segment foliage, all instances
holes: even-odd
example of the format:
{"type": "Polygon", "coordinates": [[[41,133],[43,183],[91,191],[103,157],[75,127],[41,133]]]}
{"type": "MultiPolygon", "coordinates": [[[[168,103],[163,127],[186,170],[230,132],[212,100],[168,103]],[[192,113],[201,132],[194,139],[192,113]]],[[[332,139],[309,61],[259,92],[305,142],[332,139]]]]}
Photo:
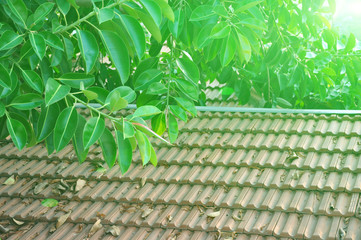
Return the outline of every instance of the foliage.
{"type": "Polygon", "coordinates": [[[144,165],[150,163],[157,166],[157,157],[148,137],[155,137],[169,144],[162,136],[166,130],[170,142],[174,143],[178,134],[178,120],[187,121],[189,115],[195,116],[197,112],[195,106],[206,103],[204,91],[207,81],[217,80],[226,86],[221,90],[225,100],[234,92],[242,105],[249,101],[252,89],[266,100],[266,107],[327,108],[359,108],[360,96],[358,77],[361,62],[353,51],[358,48],[355,36],[338,36],[327,19],[335,10],[334,0],[298,0],[245,0],[241,1],[207,0],[202,2],[191,0],[178,0],[170,2],[166,0],[141,0],[137,1],[117,0],[64,0],[46,1],[0,0],[0,124],[2,128],[0,139],[10,135],[16,147],[20,150],[44,141],[49,154],[60,151],[71,141],[80,162],[84,161],[92,145],[98,143],[102,149],[105,162],[111,168],[117,161],[123,174],[129,169],[132,159],[132,152],[138,147],[144,165]],[[137,107],[133,114],[123,117],[112,114],[126,107],[130,103],[136,103],[137,107]],[[90,110],[91,117],[87,119],[76,110],[76,104],[82,104],[90,110]],[[92,104],[97,102],[101,107],[92,104]]]}

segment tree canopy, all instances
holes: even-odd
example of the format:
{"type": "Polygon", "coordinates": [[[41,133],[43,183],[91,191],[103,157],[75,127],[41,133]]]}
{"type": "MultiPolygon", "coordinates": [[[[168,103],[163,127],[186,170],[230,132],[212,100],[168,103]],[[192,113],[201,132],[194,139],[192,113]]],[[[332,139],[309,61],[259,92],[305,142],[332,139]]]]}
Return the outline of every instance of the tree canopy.
{"type": "Polygon", "coordinates": [[[331,18],[336,9],[335,0],[203,0],[177,0],[173,1],[161,0],[35,0],[31,1],[15,0],[0,0],[0,139],[10,136],[18,150],[44,142],[49,154],[59,151],[72,142],[79,161],[85,160],[90,147],[98,143],[102,149],[105,162],[111,168],[117,161],[123,174],[131,164],[133,151],[138,148],[144,165],[149,163],[157,165],[157,157],[148,137],[155,137],[169,144],[175,142],[178,135],[178,120],[187,121],[188,117],[197,115],[196,105],[204,105],[206,101],[204,90],[207,83],[217,80],[222,88],[222,97],[226,100],[234,93],[241,105],[248,103],[252,90],[266,101],[265,107],[302,108],[360,109],[361,91],[359,80],[361,65],[359,54],[361,48],[352,32],[349,36],[341,35],[333,28],[331,18]],[[115,113],[133,102],[138,107],[131,115],[119,117],[115,113]],[[86,106],[91,113],[87,119],[76,111],[77,103],[86,106]],[[161,136],[167,131],[167,139],[161,136]]]}

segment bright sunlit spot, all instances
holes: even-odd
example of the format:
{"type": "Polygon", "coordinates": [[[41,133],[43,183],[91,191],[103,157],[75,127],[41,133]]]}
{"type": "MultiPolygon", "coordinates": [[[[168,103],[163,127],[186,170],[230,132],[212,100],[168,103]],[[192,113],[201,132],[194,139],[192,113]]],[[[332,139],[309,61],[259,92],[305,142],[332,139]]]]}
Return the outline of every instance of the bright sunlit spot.
{"type": "Polygon", "coordinates": [[[361,31],[360,27],[361,23],[361,1],[359,0],[338,0],[336,1],[337,5],[336,12],[333,18],[333,22],[335,27],[339,28],[340,32],[345,34],[349,34],[351,32],[358,36],[361,36],[361,31]]]}

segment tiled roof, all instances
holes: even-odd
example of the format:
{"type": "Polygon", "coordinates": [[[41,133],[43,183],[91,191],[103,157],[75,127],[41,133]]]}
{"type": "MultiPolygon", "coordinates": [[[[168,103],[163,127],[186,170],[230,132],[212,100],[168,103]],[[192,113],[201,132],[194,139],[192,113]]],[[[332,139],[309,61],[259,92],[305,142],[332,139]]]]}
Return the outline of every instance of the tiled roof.
{"type": "Polygon", "coordinates": [[[156,168],[150,165],[142,167],[139,153],[134,154],[132,168],[122,177],[118,166],[103,174],[94,171],[94,162],[101,158],[100,147],[92,148],[88,160],[79,166],[71,146],[48,157],[42,145],[18,152],[9,141],[1,142],[0,155],[0,224],[7,232],[0,228],[0,238],[5,239],[96,239],[243,239],[283,239],[361,239],[361,154],[361,116],[240,113],[211,113],[205,112],[181,126],[180,137],[172,147],[155,140],[153,141],[160,165],[156,168]],[[41,201],[46,198],[56,198],[60,204],[52,208],[42,206],[41,201]],[[85,179],[86,185],[78,192],[73,191],[77,179],[85,179]],[[64,225],[54,228],[60,217],[70,213],[64,225]],[[117,227],[118,238],[106,232],[109,227],[117,227]],[[2,185],[11,175],[17,181],[12,185],[2,185]],[[98,231],[94,231],[94,225],[99,219],[102,226],[98,231]],[[26,223],[19,227],[13,219],[26,223]],[[58,185],[64,186],[61,192],[58,185]]]}

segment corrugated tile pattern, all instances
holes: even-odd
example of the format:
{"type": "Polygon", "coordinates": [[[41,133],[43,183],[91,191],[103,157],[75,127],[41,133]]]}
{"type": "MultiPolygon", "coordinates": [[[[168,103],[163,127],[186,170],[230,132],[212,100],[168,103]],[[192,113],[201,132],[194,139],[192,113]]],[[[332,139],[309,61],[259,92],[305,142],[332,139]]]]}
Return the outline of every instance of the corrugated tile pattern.
{"type": "Polygon", "coordinates": [[[213,113],[205,112],[185,124],[181,123],[180,136],[174,145],[168,146],[156,140],[152,141],[158,154],[159,165],[156,169],[152,165],[142,166],[139,153],[135,153],[131,169],[123,177],[117,166],[103,174],[95,171],[94,163],[101,161],[101,148],[93,147],[87,161],[79,166],[71,146],[48,157],[44,146],[38,146],[18,152],[9,141],[0,142],[0,225],[7,228],[9,232],[0,234],[3,239],[126,239],[319,239],[361,239],[361,153],[361,116],[333,115],[213,113]],[[58,207],[48,208],[40,205],[44,198],[56,198],[59,202],[58,207]],[[60,217],[71,211],[70,217],[59,229],[52,229],[60,217]],[[78,179],[86,180],[86,186],[76,193],[72,187],[78,179]],[[92,225],[101,218],[102,228],[89,236],[92,225]],[[120,236],[116,237],[106,232],[107,227],[118,226],[120,236]],[[2,185],[11,175],[17,180],[13,185],[2,185]],[[21,227],[14,224],[13,219],[25,222],[21,227]],[[65,190],[59,191],[59,185],[65,190]]]}

